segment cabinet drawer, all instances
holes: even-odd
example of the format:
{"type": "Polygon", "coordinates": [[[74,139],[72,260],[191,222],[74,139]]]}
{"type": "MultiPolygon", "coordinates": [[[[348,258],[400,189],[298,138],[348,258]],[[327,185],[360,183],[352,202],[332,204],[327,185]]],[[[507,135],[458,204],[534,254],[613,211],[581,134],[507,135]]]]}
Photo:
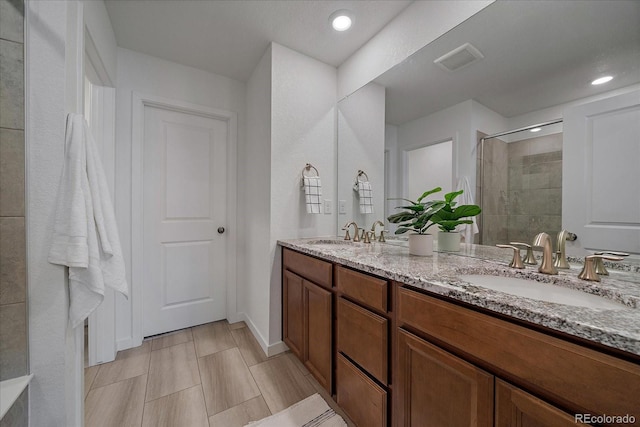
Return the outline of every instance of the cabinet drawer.
{"type": "Polygon", "coordinates": [[[326,288],[332,288],[332,264],[291,250],[283,247],[283,262],[284,268],[294,272],[303,277],[313,282],[326,288]]]}
{"type": "Polygon", "coordinates": [[[387,281],[380,279],[361,273],[339,266],[337,266],[337,286],[343,293],[364,304],[374,309],[386,312],[388,308],[387,301],[388,292],[387,287],[387,281]]]}
{"type": "Polygon", "coordinates": [[[365,427],[382,427],[387,425],[387,392],[369,378],[343,356],[338,353],[337,362],[337,403],[343,409],[356,425],[365,427]]]}
{"type": "Polygon", "coordinates": [[[342,352],[362,367],[381,382],[387,385],[388,361],[388,320],[372,312],[339,297],[337,307],[337,350],[342,352]]]}
{"type": "Polygon", "coordinates": [[[493,371],[498,371],[509,380],[565,408],[597,414],[630,414],[640,419],[640,407],[636,401],[640,393],[640,365],[616,358],[570,342],[428,296],[406,288],[399,288],[398,293],[398,326],[408,325],[467,355],[493,371]]]}

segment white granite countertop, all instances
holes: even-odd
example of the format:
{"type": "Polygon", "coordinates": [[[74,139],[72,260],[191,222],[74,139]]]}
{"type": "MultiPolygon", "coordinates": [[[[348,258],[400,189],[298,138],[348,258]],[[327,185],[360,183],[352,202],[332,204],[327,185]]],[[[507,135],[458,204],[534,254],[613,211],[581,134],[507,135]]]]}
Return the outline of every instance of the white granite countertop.
{"type": "Polygon", "coordinates": [[[543,275],[537,272],[537,266],[529,266],[524,270],[518,270],[508,267],[512,252],[492,247],[462,244],[460,253],[434,253],[433,257],[420,257],[409,255],[407,248],[397,244],[381,243],[343,243],[338,237],[277,241],[280,245],[339,264],[369,273],[518,319],[582,338],[640,356],[640,281],[635,273],[612,271],[610,276],[603,276],[601,282],[591,282],[577,279],[581,266],[573,264],[571,270],[561,270],[558,276],[543,275]],[[571,288],[608,298],[626,306],[615,310],[588,308],[541,301],[517,296],[477,286],[465,281],[459,277],[468,274],[477,274],[524,278],[571,288]]]}

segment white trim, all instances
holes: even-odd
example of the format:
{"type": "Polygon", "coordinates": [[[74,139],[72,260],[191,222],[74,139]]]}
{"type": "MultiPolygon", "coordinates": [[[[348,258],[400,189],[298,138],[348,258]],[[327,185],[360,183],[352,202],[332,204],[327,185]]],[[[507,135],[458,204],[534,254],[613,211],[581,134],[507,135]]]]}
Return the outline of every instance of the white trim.
{"type": "MultiPolygon", "coordinates": [[[[262,335],[260,333],[255,325],[251,319],[244,313],[237,313],[238,321],[244,321],[256,340],[260,346],[265,355],[269,357],[282,353],[290,349],[288,347],[283,341],[279,341],[273,344],[269,345],[262,335]]],[[[229,323],[235,323],[234,321],[229,323]]]]}
{"type": "Polygon", "coordinates": [[[237,188],[236,175],[237,153],[237,113],[157,96],[143,95],[132,90],[132,158],[131,171],[132,175],[131,246],[131,261],[132,278],[131,282],[132,334],[130,341],[126,339],[118,342],[118,346],[130,343],[133,347],[141,345],[143,338],[143,199],[143,152],[144,130],[144,109],[148,106],[227,121],[228,136],[227,141],[227,186],[226,227],[228,235],[226,240],[227,264],[227,287],[226,316],[234,321],[239,321],[236,304],[236,210],[237,188]]]}
{"type": "MultiPolygon", "coordinates": [[[[85,39],[85,49],[83,57],[85,61],[85,75],[89,78],[91,94],[91,112],[89,125],[99,147],[99,151],[112,201],[115,199],[114,185],[115,177],[115,89],[104,86],[111,83],[99,53],[91,38],[89,30],[85,27],[84,33],[85,39]]],[[[106,289],[103,302],[90,315],[88,321],[89,328],[88,339],[88,362],[90,366],[115,360],[116,354],[115,307],[115,297],[113,289],[106,289]]]]}
{"type": "MultiPolygon", "coordinates": [[[[84,35],[82,30],[84,26],[84,11],[82,2],[67,2],[67,38],[65,42],[65,48],[66,82],[68,86],[65,90],[66,105],[67,113],[82,113],[84,98],[84,35]]],[[[84,426],[84,328],[80,326],[72,330],[69,322],[65,334],[65,394],[70,397],[65,399],[66,419],[70,425],[79,426],[84,426]]],[[[65,285],[68,286],[68,269],[65,267],[65,285]]]]}

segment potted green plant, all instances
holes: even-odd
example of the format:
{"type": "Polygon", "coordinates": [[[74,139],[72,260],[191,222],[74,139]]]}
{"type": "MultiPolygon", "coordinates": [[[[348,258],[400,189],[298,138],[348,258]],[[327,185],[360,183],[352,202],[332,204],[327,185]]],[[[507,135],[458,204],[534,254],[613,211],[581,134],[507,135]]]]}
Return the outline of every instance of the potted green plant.
{"type": "Polygon", "coordinates": [[[457,226],[465,224],[472,224],[474,220],[468,219],[481,213],[481,208],[476,205],[460,205],[456,206],[457,202],[454,200],[463,193],[463,189],[445,194],[444,206],[440,209],[431,217],[431,221],[438,226],[439,230],[438,239],[438,250],[447,251],[460,251],[460,234],[457,230],[457,226]]]}
{"type": "Polygon", "coordinates": [[[426,256],[432,255],[433,249],[433,236],[426,231],[432,226],[435,225],[432,221],[433,216],[445,206],[445,201],[437,200],[423,201],[427,196],[441,191],[440,186],[433,189],[425,192],[415,201],[407,199],[389,199],[392,200],[403,200],[410,203],[410,205],[399,206],[395,209],[403,209],[403,211],[389,216],[387,219],[394,224],[398,224],[398,228],[395,232],[396,235],[412,232],[409,236],[409,253],[413,255],[426,256]]]}

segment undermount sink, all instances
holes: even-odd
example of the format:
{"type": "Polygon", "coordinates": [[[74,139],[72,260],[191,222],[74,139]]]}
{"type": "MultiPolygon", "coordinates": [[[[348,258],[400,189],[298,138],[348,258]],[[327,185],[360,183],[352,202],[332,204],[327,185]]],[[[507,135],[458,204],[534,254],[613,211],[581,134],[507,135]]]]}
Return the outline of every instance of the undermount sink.
{"type": "Polygon", "coordinates": [[[460,276],[461,280],[468,282],[475,285],[505,293],[536,300],[561,304],[581,307],[612,310],[630,308],[625,305],[600,296],[587,293],[578,290],[532,280],[518,278],[486,275],[464,275],[460,276]]]}

